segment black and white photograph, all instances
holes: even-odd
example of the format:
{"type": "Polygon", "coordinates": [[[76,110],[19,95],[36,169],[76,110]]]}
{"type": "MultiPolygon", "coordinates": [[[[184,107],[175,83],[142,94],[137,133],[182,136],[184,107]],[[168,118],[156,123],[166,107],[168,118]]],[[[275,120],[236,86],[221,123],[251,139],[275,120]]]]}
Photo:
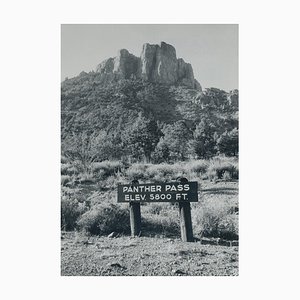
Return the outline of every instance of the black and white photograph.
{"type": "Polygon", "coordinates": [[[299,241],[298,236],[299,220],[299,128],[298,90],[300,61],[299,12],[296,0],[274,1],[202,0],[170,1],[152,0],[78,1],[62,0],[58,1],[16,0],[3,2],[1,8],[1,218],[1,283],[0,298],[13,300],[94,299],[150,300],[157,299],[245,300],[262,299],[298,299],[299,241]]]}
{"type": "Polygon", "coordinates": [[[61,276],[239,276],[239,101],[238,78],[238,24],[147,24],[98,24],[61,24],[61,276]]]}

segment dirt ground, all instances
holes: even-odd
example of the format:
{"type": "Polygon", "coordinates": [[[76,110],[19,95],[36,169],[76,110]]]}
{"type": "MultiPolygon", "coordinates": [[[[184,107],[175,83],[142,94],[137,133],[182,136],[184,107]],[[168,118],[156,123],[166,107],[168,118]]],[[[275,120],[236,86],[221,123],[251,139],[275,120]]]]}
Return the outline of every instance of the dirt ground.
{"type": "Polygon", "coordinates": [[[128,236],[123,236],[114,238],[104,237],[85,237],[73,232],[63,233],[61,243],[61,275],[64,276],[238,276],[238,247],[234,247],[207,245],[203,245],[199,242],[185,243],[178,239],[150,237],[140,237],[132,238],[128,236]]]}

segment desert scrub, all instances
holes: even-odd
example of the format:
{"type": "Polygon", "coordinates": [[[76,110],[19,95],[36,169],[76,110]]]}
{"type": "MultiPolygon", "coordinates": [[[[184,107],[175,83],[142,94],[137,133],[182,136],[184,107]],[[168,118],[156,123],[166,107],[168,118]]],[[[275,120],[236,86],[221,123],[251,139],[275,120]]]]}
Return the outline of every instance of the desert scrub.
{"type": "Polygon", "coordinates": [[[61,164],[61,175],[74,175],[78,174],[78,171],[76,167],[71,164],[67,163],[65,164],[61,164]]]}
{"type": "Polygon", "coordinates": [[[208,166],[208,161],[204,160],[193,160],[188,162],[187,162],[185,166],[186,170],[186,172],[191,173],[189,172],[194,172],[200,175],[200,174],[204,174],[207,170],[208,166]]]}
{"type": "Polygon", "coordinates": [[[66,164],[68,161],[67,156],[66,158],[63,154],[61,157],[61,162],[62,164],[66,164]]]}
{"type": "Polygon", "coordinates": [[[78,178],[79,182],[85,184],[92,184],[96,182],[96,180],[93,175],[94,174],[87,172],[83,172],[85,173],[81,173],[78,178]]]}
{"type": "Polygon", "coordinates": [[[162,215],[166,213],[166,214],[171,210],[173,209],[173,205],[170,203],[157,203],[153,202],[155,203],[144,203],[142,207],[142,212],[147,214],[151,214],[162,215]]]}
{"type": "Polygon", "coordinates": [[[137,163],[133,163],[126,171],[126,176],[128,179],[129,180],[142,180],[147,179],[147,174],[146,172],[148,167],[152,165],[151,164],[137,163]]]}
{"type": "Polygon", "coordinates": [[[94,191],[88,196],[87,201],[91,207],[92,207],[105,202],[108,203],[115,203],[117,200],[117,192],[115,191],[94,191]]]}
{"type": "Polygon", "coordinates": [[[178,174],[183,174],[185,170],[183,164],[179,163],[173,164],[161,163],[163,164],[154,164],[149,166],[147,170],[146,175],[148,178],[158,182],[160,181],[164,182],[165,181],[175,180],[177,178],[178,174]]]}
{"type": "Polygon", "coordinates": [[[227,172],[231,179],[238,179],[238,163],[236,158],[223,157],[219,156],[221,157],[215,157],[210,160],[209,161],[209,165],[207,171],[208,176],[211,180],[214,179],[222,179],[223,176],[225,172],[227,172]]]}
{"type": "Polygon", "coordinates": [[[218,237],[232,239],[238,239],[238,215],[232,214],[234,203],[230,201],[219,201],[213,198],[205,200],[201,205],[195,207],[192,211],[193,221],[194,233],[200,236],[214,237],[218,237]]]}
{"type": "Polygon", "coordinates": [[[91,166],[92,172],[92,173],[99,176],[103,179],[116,174],[119,172],[121,172],[124,167],[124,166],[123,162],[119,161],[104,161],[100,162],[96,162],[92,163],[92,168],[91,166]]]}
{"type": "Polygon", "coordinates": [[[127,184],[130,182],[121,174],[123,173],[117,173],[116,175],[110,176],[101,182],[102,187],[104,187],[104,189],[115,190],[116,190],[118,185],[121,184],[127,184]]]}
{"type": "Polygon", "coordinates": [[[130,230],[129,213],[128,208],[124,208],[119,205],[114,204],[107,202],[103,202],[94,206],[89,210],[83,214],[80,218],[77,223],[80,229],[94,235],[104,235],[108,234],[112,232],[124,233],[128,233],[130,230]]]}
{"type": "Polygon", "coordinates": [[[61,185],[64,186],[65,186],[72,181],[72,177],[68,175],[61,175],[61,185]]]}
{"type": "Polygon", "coordinates": [[[223,180],[228,181],[231,179],[232,179],[232,178],[231,174],[227,171],[225,171],[222,176],[223,180]]]}
{"type": "Polygon", "coordinates": [[[77,221],[80,215],[81,216],[87,209],[87,207],[85,202],[80,202],[75,198],[73,193],[64,193],[64,191],[62,191],[63,195],[62,194],[61,207],[61,229],[65,230],[67,231],[76,229],[77,221]]]}
{"type": "Polygon", "coordinates": [[[180,225],[178,212],[177,210],[175,211],[171,211],[166,215],[150,214],[144,213],[146,214],[142,214],[142,229],[143,233],[152,235],[176,236],[180,235],[180,225]]]}

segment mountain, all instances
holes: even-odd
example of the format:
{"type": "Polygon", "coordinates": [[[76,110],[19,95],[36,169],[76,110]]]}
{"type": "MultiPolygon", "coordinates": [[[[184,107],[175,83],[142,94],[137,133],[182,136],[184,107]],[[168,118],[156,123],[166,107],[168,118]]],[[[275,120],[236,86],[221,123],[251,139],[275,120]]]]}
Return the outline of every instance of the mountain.
{"type": "MultiPolygon", "coordinates": [[[[116,148],[116,144],[120,145],[120,152],[130,154],[135,151],[137,159],[141,159],[145,154],[149,160],[159,150],[161,160],[165,159],[165,151],[170,153],[169,157],[177,158],[176,148],[183,143],[187,146],[192,145],[193,151],[200,157],[205,157],[218,153],[219,149],[225,149],[223,153],[237,153],[238,103],[238,89],[228,92],[215,88],[209,88],[202,91],[201,85],[194,78],[192,66],[176,56],[176,51],[174,47],[163,42],[159,45],[144,44],[140,58],[136,57],[125,49],[120,50],[117,56],[109,58],[99,64],[94,72],[82,72],[76,77],[63,81],[61,85],[61,123],[62,149],[72,147],[76,140],[77,147],[86,147],[86,142],[82,141],[82,136],[98,136],[94,140],[100,145],[106,145],[105,155],[106,159],[120,159],[120,154],[112,155],[116,148]],[[183,137],[175,146],[174,142],[179,136],[183,137]],[[230,145],[235,142],[235,148],[231,152],[230,145]],[[74,136],[81,138],[74,140],[74,136]]],[[[187,149],[182,149],[181,157],[187,149]]]]}
{"type": "Polygon", "coordinates": [[[152,45],[147,43],[143,45],[142,52],[139,58],[135,56],[125,49],[121,49],[116,57],[109,58],[99,64],[96,69],[96,72],[100,74],[101,82],[106,83],[121,79],[131,79],[129,78],[143,79],[151,82],[175,85],[182,85],[202,91],[201,90],[201,85],[194,78],[193,69],[191,64],[187,63],[181,58],[177,59],[176,55],[176,51],[174,47],[162,41],[160,45],[152,45]]]}

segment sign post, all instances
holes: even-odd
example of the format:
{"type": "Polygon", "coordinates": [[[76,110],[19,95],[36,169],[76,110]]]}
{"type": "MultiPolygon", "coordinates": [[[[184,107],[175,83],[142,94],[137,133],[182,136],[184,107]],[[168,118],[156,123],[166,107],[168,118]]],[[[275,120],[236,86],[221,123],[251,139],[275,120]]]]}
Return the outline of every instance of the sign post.
{"type": "MultiPolygon", "coordinates": [[[[140,236],[141,232],[141,219],[140,202],[131,202],[133,201],[129,202],[130,212],[130,222],[131,232],[131,236],[135,237],[136,236],[140,236]]],[[[136,180],[135,180],[133,181],[132,182],[132,186],[140,183],[136,180]]]]}
{"type": "MultiPolygon", "coordinates": [[[[182,241],[187,242],[192,242],[194,241],[193,234],[191,212],[190,202],[179,202],[179,207],[180,223],[181,237],[182,241]]],[[[181,178],[180,181],[182,183],[186,183],[189,181],[185,178],[181,178]]]]}
{"type": "Polygon", "coordinates": [[[140,236],[141,232],[141,217],[140,202],[175,202],[179,203],[179,210],[181,234],[182,241],[189,242],[194,241],[192,228],[191,211],[190,202],[198,202],[198,182],[190,182],[185,178],[181,178],[179,182],[164,183],[156,184],[140,184],[136,179],[130,184],[118,186],[118,202],[125,203],[129,203],[130,213],[131,236],[140,236]]]}

